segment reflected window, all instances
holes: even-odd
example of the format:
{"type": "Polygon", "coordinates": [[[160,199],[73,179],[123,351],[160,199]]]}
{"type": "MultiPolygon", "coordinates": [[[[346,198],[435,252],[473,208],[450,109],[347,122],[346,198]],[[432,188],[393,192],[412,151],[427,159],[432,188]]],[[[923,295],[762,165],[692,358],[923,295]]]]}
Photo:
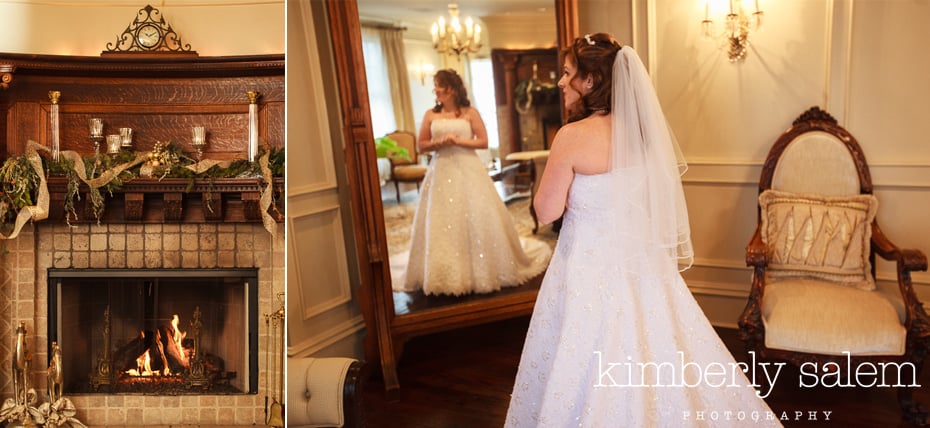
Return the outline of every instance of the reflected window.
{"type": "Polygon", "coordinates": [[[491,58],[472,58],[469,62],[472,86],[471,90],[472,98],[474,105],[480,113],[487,129],[488,137],[488,148],[495,156],[498,151],[499,143],[497,116],[497,110],[494,89],[494,79],[493,68],[491,58]]]}
{"type": "Polygon", "coordinates": [[[386,63],[383,53],[380,35],[376,29],[362,27],[362,43],[372,124],[372,131],[374,136],[382,136],[398,129],[395,118],[386,63]]]}

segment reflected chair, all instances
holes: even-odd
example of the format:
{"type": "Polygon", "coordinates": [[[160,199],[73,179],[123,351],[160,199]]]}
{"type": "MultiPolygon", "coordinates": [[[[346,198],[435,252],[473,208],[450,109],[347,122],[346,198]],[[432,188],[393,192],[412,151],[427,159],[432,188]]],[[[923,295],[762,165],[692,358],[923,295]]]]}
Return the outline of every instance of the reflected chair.
{"type": "Polygon", "coordinates": [[[396,131],[385,135],[396,142],[398,146],[407,150],[409,154],[409,159],[389,157],[391,163],[390,172],[390,181],[394,182],[396,197],[399,205],[401,198],[399,188],[399,183],[404,182],[410,182],[415,183],[419,193],[419,185],[426,175],[427,167],[423,166],[418,163],[419,158],[417,150],[416,138],[413,133],[406,131],[396,131]]]}
{"type": "Polygon", "coordinates": [[[913,424],[926,425],[928,413],[912,397],[930,342],[930,319],[918,300],[912,285],[911,272],[927,270],[927,257],[919,250],[897,248],[881,230],[875,217],[877,204],[867,162],[857,141],[826,112],[814,107],[797,118],[773,145],[764,163],[759,184],[758,225],[747,247],[746,261],[754,269],[749,300],[739,321],[739,333],[748,350],[763,360],[784,361],[800,368],[802,373],[816,373],[819,379],[841,379],[856,384],[858,368],[878,368],[878,373],[859,385],[867,384],[883,375],[888,384],[897,386],[898,400],[904,417],[913,424]],[[896,264],[897,281],[875,281],[875,255],[896,264]]]}

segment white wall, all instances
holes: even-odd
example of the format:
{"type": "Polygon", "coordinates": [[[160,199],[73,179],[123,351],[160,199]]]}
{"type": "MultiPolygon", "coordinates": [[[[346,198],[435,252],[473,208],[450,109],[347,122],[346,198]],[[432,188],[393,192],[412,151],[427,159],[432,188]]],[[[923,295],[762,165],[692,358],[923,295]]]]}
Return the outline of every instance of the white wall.
{"type": "Polygon", "coordinates": [[[338,93],[332,80],[331,41],[324,37],[328,30],[320,28],[323,12],[319,4],[291,1],[288,5],[288,23],[289,29],[287,86],[288,90],[287,133],[289,164],[302,166],[288,169],[286,226],[287,230],[288,356],[343,356],[361,358],[364,320],[354,299],[358,284],[356,260],[351,256],[355,251],[352,235],[346,232],[346,223],[351,223],[345,185],[340,176],[345,177],[344,160],[333,146],[341,146],[338,93]]]}
{"type": "MultiPolygon", "coordinates": [[[[61,0],[0,0],[0,52],[61,55],[96,56],[107,49],[107,43],[116,43],[118,36],[132,23],[140,9],[147,3],[134,0],[83,1],[61,0]]],[[[217,56],[284,53],[285,15],[284,0],[166,0],[151,3],[185,43],[201,56],[217,56]]]]}
{"type": "MultiPolygon", "coordinates": [[[[662,104],[691,169],[684,177],[696,255],[696,265],[684,277],[714,324],[734,327],[748,295],[751,271],[745,267],[745,247],[755,227],[757,187],[762,164],[771,145],[799,114],[815,104],[827,110],[859,141],[870,164],[875,192],[880,201],[878,217],[884,232],[900,246],[930,252],[930,228],[924,219],[930,207],[930,120],[926,119],[930,94],[930,57],[921,53],[923,41],[930,39],[930,2],[862,1],[758,0],[765,17],[763,30],[752,34],[750,52],[743,62],[731,63],[715,41],[702,36],[704,1],[638,0],[631,2],[629,27],[640,36],[634,45],[649,67],[662,104]]],[[[589,26],[598,21],[602,0],[580,0],[581,34],[603,30],[589,26]]],[[[930,299],[930,274],[914,273],[915,287],[922,300],[930,299]]],[[[878,264],[879,281],[895,281],[895,267],[889,263],[878,264]]],[[[720,0],[711,0],[711,12],[723,10],[727,5],[720,0]]],[[[712,17],[722,32],[722,12],[712,17]]]]}

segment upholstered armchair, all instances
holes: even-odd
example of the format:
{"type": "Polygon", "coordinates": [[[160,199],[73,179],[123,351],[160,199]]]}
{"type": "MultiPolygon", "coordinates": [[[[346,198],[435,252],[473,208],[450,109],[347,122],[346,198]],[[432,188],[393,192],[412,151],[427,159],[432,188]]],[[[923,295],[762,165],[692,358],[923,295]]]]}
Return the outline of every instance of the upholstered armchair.
{"type": "Polygon", "coordinates": [[[888,372],[903,375],[901,383],[912,386],[898,387],[898,399],[903,415],[913,424],[926,425],[928,413],[912,399],[914,382],[909,381],[919,373],[930,344],[930,319],[915,295],[910,272],[927,270],[927,257],[919,250],[897,248],[881,230],[875,217],[878,201],[874,195],[868,164],[858,142],[826,112],[814,106],[798,118],[776,141],[764,163],[759,185],[758,226],[747,247],[747,264],[753,268],[752,284],[748,302],[739,321],[740,335],[748,350],[765,360],[783,361],[820,374],[838,369],[843,377],[849,366],[854,371],[863,364],[895,363],[907,368],[899,372],[893,369],[888,372]],[[897,264],[897,282],[890,284],[875,282],[875,255],[897,264]]]}
{"type": "Polygon", "coordinates": [[[350,358],[287,358],[287,399],[285,408],[287,413],[287,426],[297,428],[322,427],[340,427],[351,428],[364,427],[366,423],[362,405],[363,397],[362,386],[364,382],[363,363],[350,358]]]}
{"type": "Polygon", "coordinates": [[[419,164],[419,159],[416,141],[416,137],[413,133],[405,131],[395,131],[386,135],[397,143],[398,146],[407,150],[409,154],[409,159],[405,159],[390,157],[390,180],[394,182],[395,190],[398,204],[400,202],[401,196],[399,190],[399,183],[404,182],[411,182],[415,183],[419,192],[419,184],[425,177],[427,168],[419,164]]]}

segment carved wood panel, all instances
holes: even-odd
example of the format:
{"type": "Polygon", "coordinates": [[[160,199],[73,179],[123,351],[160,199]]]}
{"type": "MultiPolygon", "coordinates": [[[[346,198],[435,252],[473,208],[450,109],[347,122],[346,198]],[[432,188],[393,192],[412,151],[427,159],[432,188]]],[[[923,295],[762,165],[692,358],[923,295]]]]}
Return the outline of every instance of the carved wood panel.
{"type": "Polygon", "coordinates": [[[0,123],[4,155],[21,154],[28,140],[33,140],[47,146],[51,143],[49,119],[50,100],[47,93],[53,89],[62,92],[59,102],[60,144],[62,150],[73,150],[83,154],[93,153],[94,145],[89,136],[89,119],[96,116],[104,120],[104,134],[118,134],[120,126],[133,128],[133,150],[150,150],[157,141],[170,141],[190,152],[191,126],[204,125],[208,131],[205,157],[217,159],[246,158],[248,149],[248,91],[259,91],[259,140],[271,147],[284,147],[284,55],[270,55],[246,57],[212,57],[185,59],[168,56],[143,59],[128,57],[113,58],[46,56],[2,54],[0,63],[13,65],[15,78],[6,90],[0,91],[0,112],[6,121],[0,123]]]}

